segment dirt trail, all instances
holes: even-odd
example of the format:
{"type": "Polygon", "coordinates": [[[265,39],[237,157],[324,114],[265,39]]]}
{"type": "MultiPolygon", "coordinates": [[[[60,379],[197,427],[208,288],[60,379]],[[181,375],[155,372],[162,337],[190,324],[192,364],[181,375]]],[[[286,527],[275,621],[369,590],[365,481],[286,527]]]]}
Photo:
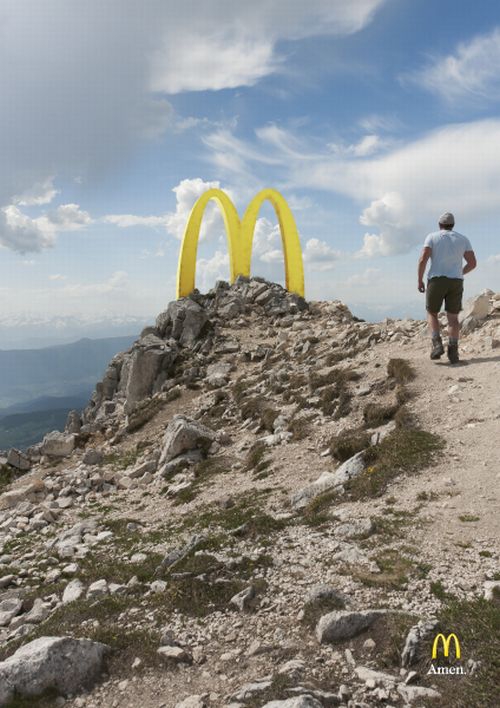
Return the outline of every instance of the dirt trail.
{"type": "Polygon", "coordinates": [[[398,491],[409,498],[421,492],[440,495],[437,500],[428,502],[427,515],[433,522],[420,529],[422,541],[426,543],[442,544],[444,550],[450,540],[475,544],[482,543],[496,547],[500,536],[500,455],[500,355],[497,350],[487,350],[486,346],[465,344],[461,356],[463,360],[459,365],[450,366],[445,356],[438,362],[430,361],[428,354],[430,346],[427,340],[422,340],[402,347],[402,355],[412,363],[418,374],[413,386],[417,396],[414,406],[422,428],[442,436],[447,443],[437,465],[412,480],[406,477],[397,484],[398,491]],[[460,521],[460,517],[478,517],[475,521],[460,521]],[[450,498],[443,501],[443,491],[448,492],[450,498]]]}

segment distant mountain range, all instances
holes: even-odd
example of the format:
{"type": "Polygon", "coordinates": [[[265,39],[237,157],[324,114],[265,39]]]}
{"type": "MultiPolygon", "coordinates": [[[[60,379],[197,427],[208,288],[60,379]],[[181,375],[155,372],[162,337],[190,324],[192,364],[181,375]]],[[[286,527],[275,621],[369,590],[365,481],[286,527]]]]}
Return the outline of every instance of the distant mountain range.
{"type": "Polygon", "coordinates": [[[110,359],[117,353],[129,348],[138,335],[95,339],[84,338],[70,344],[54,346],[40,349],[0,350],[0,450],[15,447],[24,448],[40,440],[47,431],[63,428],[69,410],[83,408],[88,401],[97,381],[101,378],[110,359]]]}
{"type": "Polygon", "coordinates": [[[82,315],[64,316],[47,316],[27,314],[0,314],[0,349],[31,349],[71,343],[81,338],[97,339],[126,336],[133,332],[140,332],[146,325],[151,324],[150,318],[124,315],[104,315],[99,318],[82,315]]]}

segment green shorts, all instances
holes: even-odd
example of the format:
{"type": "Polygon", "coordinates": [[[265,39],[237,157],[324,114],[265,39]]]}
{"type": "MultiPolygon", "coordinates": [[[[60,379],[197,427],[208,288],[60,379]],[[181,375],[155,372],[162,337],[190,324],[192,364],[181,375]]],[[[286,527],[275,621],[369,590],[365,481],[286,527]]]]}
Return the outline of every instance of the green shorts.
{"type": "Polygon", "coordinates": [[[426,292],[426,308],[429,313],[438,313],[441,309],[444,299],[446,312],[457,314],[462,310],[463,279],[459,278],[449,278],[445,276],[432,277],[428,282],[426,292]]]}

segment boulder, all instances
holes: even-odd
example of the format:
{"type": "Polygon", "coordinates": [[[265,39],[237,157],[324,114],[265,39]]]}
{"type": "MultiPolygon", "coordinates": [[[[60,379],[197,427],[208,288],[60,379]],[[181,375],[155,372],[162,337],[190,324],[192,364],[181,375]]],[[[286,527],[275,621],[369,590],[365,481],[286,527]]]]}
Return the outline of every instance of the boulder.
{"type": "Polygon", "coordinates": [[[323,615],[318,622],[316,628],[316,637],[320,643],[331,643],[340,642],[356,636],[368,628],[374,623],[376,619],[384,614],[384,610],[371,610],[354,612],[339,610],[323,615]]]}
{"type": "Polygon", "coordinates": [[[62,458],[70,456],[74,449],[75,445],[75,434],[70,434],[62,433],[58,431],[53,431],[47,434],[43,439],[41,447],[41,454],[50,457],[60,457],[62,458]]]}
{"type": "Polygon", "coordinates": [[[7,458],[7,464],[8,464],[18,470],[22,471],[26,471],[31,468],[31,464],[29,458],[22,452],[14,448],[11,448],[8,453],[7,458]]]}
{"type": "Polygon", "coordinates": [[[206,454],[211,445],[216,438],[216,434],[206,426],[183,415],[175,415],[168,426],[163,440],[162,451],[159,464],[162,465],[168,462],[184,452],[197,449],[206,454]]]}
{"type": "Polygon", "coordinates": [[[12,508],[23,502],[39,502],[46,495],[46,488],[44,482],[38,478],[26,485],[20,486],[13,489],[0,495],[0,510],[12,508]]]}
{"type": "Polygon", "coordinates": [[[465,305],[460,318],[462,320],[472,317],[478,320],[484,320],[488,315],[490,311],[490,299],[489,295],[485,293],[481,293],[481,294],[469,299],[465,305]]]}
{"type": "Polygon", "coordinates": [[[85,588],[83,584],[79,579],[75,578],[69,582],[65,589],[63,593],[62,599],[62,603],[65,604],[75,601],[81,598],[85,592],[85,588]]]}
{"type": "Polygon", "coordinates": [[[182,299],[171,302],[167,309],[167,317],[170,321],[172,325],[172,337],[178,341],[181,346],[186,347],[191,347],[196,341],[200,335],[208,320],[208,314],[200,304],[189,298],[182,298],[182,299]]]}
{"type": "Polygon", "coordinates": [[[138,347],[133,351],[129,366],[125,391],[126,399],[126,412],[131,412],[137,403],[152,395],[156,383],[160,379],[162,384],[166,379],[169,370],[177,355],[177,351],[167,346],[161,341],[161,346],[150,348],[138,347]]]}
{"type": "Polygon", "coordinates": [[[21,612],[23,606],[23,602],[19,598],[13,597],[0,601],[0,627],[7,626],[14,617],[21,612]]]}
{"type": "Polygon", "coordinates": [[[0,663],[0,706],[6,705],[16,696],[24,698],[33,698],[49,690],[65,695],[74,694],[83,689],[90,689],[102,672],[105,656],[110,649],[105,645],[85,639],[75,639],[68,637],[43,637],[34,640],[17,650],[11,657],[0,663]]]}

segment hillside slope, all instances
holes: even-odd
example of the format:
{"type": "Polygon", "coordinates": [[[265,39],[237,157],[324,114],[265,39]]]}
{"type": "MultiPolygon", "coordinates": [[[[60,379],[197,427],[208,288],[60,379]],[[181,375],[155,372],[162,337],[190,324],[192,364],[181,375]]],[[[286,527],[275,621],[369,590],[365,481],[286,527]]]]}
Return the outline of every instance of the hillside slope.
{"type": "MultiPolygon", "coordinates": [[[[33,470],[17,480],[4,471],[5,491],[0,497],[0,659],[40,636],[85,637],[111,647],[102,681],[64,703],[69,706],[134,706],[176,708],[227,706],[302,708],[390,705],[495,707],[500,665],[498,537],[500,532],[498,451],[499,297],[492,294],[487,313],[463,339],[461,366],[430,362],[424,323],[416,321],[359,322],[341,302],[306,303],[275,286],[253,278],[172,304],[129,351],[114,357],[80,420],[75,417],[58,447],[50,440],[32,452],[33,470]],[[437,632],[456,632],[461,644],[460,675],[430,675],[432,641],[437,632]]],[[[0,674],[11,679],[13,658],[0,666],[0,674]]]]}

